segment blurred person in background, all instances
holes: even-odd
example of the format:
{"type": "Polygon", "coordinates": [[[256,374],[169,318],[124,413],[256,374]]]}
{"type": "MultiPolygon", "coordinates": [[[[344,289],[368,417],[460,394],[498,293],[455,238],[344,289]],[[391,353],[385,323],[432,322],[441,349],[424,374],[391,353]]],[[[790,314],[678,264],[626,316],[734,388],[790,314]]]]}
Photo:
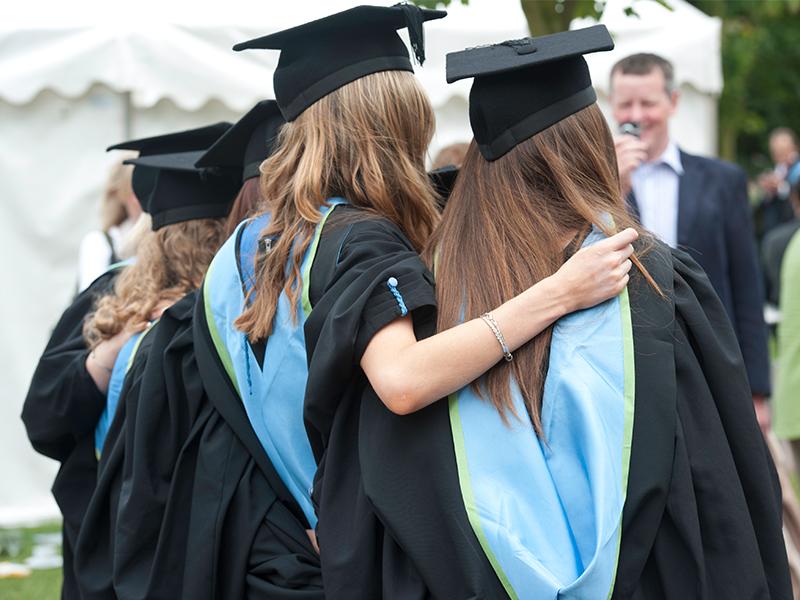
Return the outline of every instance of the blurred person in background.
{"type": "MultiPolygon", "coordinates": [[[[794,234],[789,238],[780,269],[780,297],[781,319],[777,329],[778,347],[778,365],[776,373],[776,379],[774,403],[775,421],[774,429],[778,437],[789,441],[793,452],[796,471],[800,472],[800,237],[796,229],[794,234]]],[[[794,186],[793,193],[796,194],[798,186],[794,186]]]]}
{"type": "Polygon", "coordinates": [[[121,162],[127,157],[123,157],[111,168],[100,207],[101,229],[88,232],[81,241],[79,249],[78,266],[78,292],[83,291],[99,276],[107,270],[109,266],[129,257],[124,255],[124,248],[127,236],[143,210],[133,190],[131,181],[132,167],[121,162]]]}
{"type": "Polygon", "coordinates": [[[766,234],[761,245],[761,255],[767,302],[776,307],[780,307],[780,285],[782,264],[788,245],[800,226],[800,179],[791,186],[788,203],[792,210],[792,219],[778,225],[766,234]]]}
{"type": "Polygon", "coordinates": [[[757,240],[761,244],[769,232],[784,223],[791,221],[795,218],[794,211],[790,201],[790,188],[800,180],[800,155],[798,151],[796,136],[792,130],[784,127],[773,129],[769,137],[769,151],[775,166],[773,170],[762,174],[758,180],[758,185],[761,191],[761,196],[757,205],[754,210],[754,223],[757,240]]]}
{"type": "Polygon", "coordinates": [[[465,142],[457,142],[444,147],[437,154],[432,163],[431,171],[429,171],[429,176],[437,193],[437,205],[441,213],[444,208],[457,179],[458,173],[460,168],[463,163],[469,144],[465,142]]]}
{"type": "Polygon", "coordinates": [[[444,147],[438,152],[432,163],[432,170],[440,169],[449,166],[460,168],[463,163],[469,144],[465,142],[457,142],[444,147]]]}
{"type": "Polygon", "coordinates": [[[620,135],[614,140],[622,189],[632,213],[643,225],[671,247],[684,249],[703,268],[720,298],[734,327],[747,371],[757,415],[762,428],[769,428],[769,409],[765,401],[771,391],[767,343],[767,332],[763,316],[763,291],[747,196],[747,179],[743,169],[721,160],[691,155],[681,150],[670,136],[669,121],[677,109],[679,93],[675,86],[673,65],[659,55],[643,53],[629,56],[616,63],[611,71],[610,100],[614,119],[620,127],[626,124],[638,125],[639,135],[620,135]]]}

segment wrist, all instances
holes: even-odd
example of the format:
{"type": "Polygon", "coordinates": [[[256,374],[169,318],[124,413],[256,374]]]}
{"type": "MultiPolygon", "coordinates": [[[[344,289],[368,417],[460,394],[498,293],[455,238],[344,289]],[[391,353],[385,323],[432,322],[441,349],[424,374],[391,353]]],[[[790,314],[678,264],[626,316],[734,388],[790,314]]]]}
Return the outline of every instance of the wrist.
{"type": "Polygon", "coordinates": [[[542,296],[548,300],[548,306],[551,312],[550,315],[554,321],[574,311],[573,300],[572,295],[567,292],[568,286],[562,284],[559,279],[558,272],[543,279],[528,291],[538,291],[542,296]]]}

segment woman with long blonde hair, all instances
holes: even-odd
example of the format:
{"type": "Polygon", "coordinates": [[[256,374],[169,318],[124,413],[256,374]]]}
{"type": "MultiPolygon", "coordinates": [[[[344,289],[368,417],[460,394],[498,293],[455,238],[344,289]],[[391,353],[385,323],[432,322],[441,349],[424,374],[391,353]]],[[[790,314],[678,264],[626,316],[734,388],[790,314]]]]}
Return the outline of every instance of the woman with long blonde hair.
{"type": "MultiPolygon", "coordinates": [[[[413,566],[400,580],[420,591],[413,597],[554,599],[561,598],[789,598],[791,594],[780,523],[780,491],[754,416],[746,376],[735,335],[705,275],[686,253],[673,251],[641,230],[630,283],[605,302],[548,323],[533,340],[520,339],[520,322],[494,307],[555,275],[579,252],[594,252],[615,230],[634,225],[621,196],[612,137],[596,101],[584,54],[614,47],[604,25],[589,29],[511,41],[448,55],[448,81],[475,76],[470,98],[470,120],[475,135],[441,221],[425,253],[436,274],[437,322],[420,329],[421,335],[452,331],[474,321],[494,345],[493,366],[452,393],[447,400],[401,418],[386,411],[382,388],[375,380],[361,399],[357,425],[349,433],[357,442],[364,501],[349,524],[376,520],[388,541],[372,573],[384,573],[399,563],[413,566]]],[[[390,361],[407,347],[399,338],[381,360],[390,361]]],[[[356,548],[372,557],[376,551],[365,544],[356,548]]],[[[464,351],[454,351],[453,360],[467,361],[464,351]]],[[[358,540],[354,533],[338,543],[358,540]]]]}

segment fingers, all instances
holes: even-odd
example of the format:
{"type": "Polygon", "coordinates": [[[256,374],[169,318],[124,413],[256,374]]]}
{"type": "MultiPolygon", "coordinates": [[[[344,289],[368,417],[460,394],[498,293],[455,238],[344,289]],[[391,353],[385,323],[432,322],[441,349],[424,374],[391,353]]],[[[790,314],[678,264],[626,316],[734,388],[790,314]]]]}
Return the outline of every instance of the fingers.
{"type": "Polygon", "coordinates": [[[629,260],[625,260],[609,272],[614,279],[618,279],[623,277],[629,273],[632,267],[632,262],[629,260]]]}
{"type": "Polygon", "coordinates": [[[628,258],[633,255],[634,251],[633,245],[629,244],[619,251],[615,252],[614,254],[616,258],[616,263],[619,264],[623,263],[628,258]]]}
{"type": "Polygon", "coordinates": [[[623,135],[614,139],[615,151],[617,152],[618,156],[622,154],[644,154],[646,157],[647,144],[641,140],[631,135],[623,135]]]}
{"type": "Polygon", "coordinates": [[[620,293],[627,285],[630,279],[629,273],[633,264],[631,260],[626,260],[615,269],[614,274],[618,279],[616,287],[616,294],[620,293]]]}
{"type": "Polygon", "coordinates": [[[611,272],[612,279],[609,283],[609,287],[612,296],[618,295],[628,285],[630,278],[629,272],[632,266],[631,261],[627,260],[611,272]]]}
{"type": "Polygon", "coordinates": [[[612,252],[608,254],[607,263],[613,268],[621,266],[630,261],[630,257],[634,254],[633,245],[629,245],[619,251],[612,252]]]}
{"type": "Polygon", "coordinates": [[[619,172],[626,177],[641,164],[647,160],[647,145],[639,139],[629,135],[623,135],[615,140],[615,150],[617,158],[619,172]]]}
{"type": "Polygon", "coordinates": [[[631,245],[638,237],[638,232],[632,228],[628,228],[620,232],[597,243],[593,247],[600,252],[628,251],[626,247],[630,247],[630,251],[625,257],[629,256],[634,251],[631,245]]]}

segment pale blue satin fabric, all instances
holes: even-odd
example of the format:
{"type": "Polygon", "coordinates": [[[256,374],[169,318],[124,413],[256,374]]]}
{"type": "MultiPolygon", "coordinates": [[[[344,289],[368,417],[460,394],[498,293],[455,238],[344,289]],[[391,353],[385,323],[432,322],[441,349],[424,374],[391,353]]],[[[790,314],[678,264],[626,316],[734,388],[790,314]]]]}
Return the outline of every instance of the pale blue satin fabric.
{"type": "Polygon", "coordinates": [[[143,333],[138,331],[120,349],[114,364],[109,382],[107,393],[106,405],[95,429],[95,456],[100,457],[109,430],[115,415],[123,386],[134,352],[143,333]]]}
{"type": "MultiPolygon", "coordinates": [[[[271,334],[267,340],[263,368],[259,364],[244,334],[235,328],[234,322],[243,311],[246,299],[243,283],[248,290],[252,287],[254,260],[260,232],[268,225],[268,214],[255,219],[244,222],[223,246],[214,259],[207,275],[205,290],[206,309],[211,313],[224,348],[216,348],[222,354],[227,353],[234,372],[235,383],[253,429],[277,472],[304,513],[311,527],[315,527],[317,520],[310,497],[316,465],[307,436],[303,419],[303,401],[308,371],[303,325],[307,317],[299,298],[296,305],[297,323],[293,322],[290,303],[285,293],[280,294],[271,334]],[[241,237],[240,258],[238,267],[235,244],[240,228],[245,228],[241,237]]],[[[323,217],[343,200],[331,200],[327,206],[321,208],[323,217]]],[[[306,253],[301,269],[304,274],[311,255],[312,244],[306,253]]]]}
{"type": "MultiPolygon", "coordinates": [[[[462,490],[470,520],[485,552],[511,597],[526,599],[606,599],[614,585],[630,440],[626,434],[624,309],[618,297],[599,306],[563,317],[554,327],[542,406],[543,440],[536,436],[517,386],[513,384],[514,405],[518,418],[509,413],[507,425],[492,404],[466,387],[450,399],[450,411],[462,490]]],[[[596,230],[586,241],[591,244],[602,237],[596,230]]],[[[632,416],[632,406],[628,406],[628,419],[632,416]]]]}

